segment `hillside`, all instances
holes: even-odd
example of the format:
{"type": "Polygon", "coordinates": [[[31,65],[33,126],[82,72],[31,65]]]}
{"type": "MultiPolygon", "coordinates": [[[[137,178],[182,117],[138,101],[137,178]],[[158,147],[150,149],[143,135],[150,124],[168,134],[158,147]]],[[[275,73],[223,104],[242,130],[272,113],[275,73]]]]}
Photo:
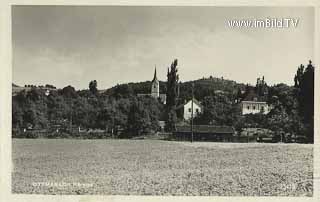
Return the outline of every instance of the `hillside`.
{"type": "Polygon", "coordinates": [[[47,84],[44,86],[27,85],[26,85],[22,87],[17,85],[13,83],[12,84],[12,96],[14,96],[18,94],[20,92],[24,90],[26,91],[30,91],[33,88],[44,90],[57,90],[55,86],[48,84],[47,84]]]}
{"type": "MultiPolygon", "coordinates": [[[[244,91],[245,87],[245,84],[239,83],[235,81],[221,78],[210,77],[208,78],[204,78],[192,81],[182,82],[180,84],[180,96],[179,96],[181,100],[190,99],[192,95],[192,82],[196,83],[195,84],[195,88],[194,92],[195,98],[201,100],[204,96],[216,93],[222,93],[230,95],[235,95],[239,88],[244,91]]],[[[150,93],[151,81],[144,81],[144,82],[120,84],[105,90],[101,90],[102,93],[108,95],[114,95],[118,96],[120,95],[125,96],[131,94],[135,95],[138,94],[146,94],[150,93]]],[[[160,80],[160,93],[166,93],[166,82],[160,80]]]]}

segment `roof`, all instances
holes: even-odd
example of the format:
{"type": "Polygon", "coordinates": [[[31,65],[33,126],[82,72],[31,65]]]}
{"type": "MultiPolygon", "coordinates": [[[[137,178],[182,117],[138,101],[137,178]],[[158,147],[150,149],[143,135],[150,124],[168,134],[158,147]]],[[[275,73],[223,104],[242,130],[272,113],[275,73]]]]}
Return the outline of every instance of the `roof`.
{"type": "MultiPolygon", "coordinates": [[[[195,104],[197,105],[201,108],[203,108],[202,104],[197,100],[194,98],[193,99],[194,105],[195,104]]],[[[187,103],[191,101],[192,99],[190,99],[190,100],[186,102],[183,104],[178,105],[176,108],[177,109],[184,107],[187,103]]]]}
{"type": "MultiPolygon", "coordinates": [[[[229,126],[222,126],[204,125],[194,125],[193,127],[193,131],[197,133],[211,133],[228,134],[233,134],[235,131],[233,127],[229,126]]],[[[176,126],[176,132],[191,132],[191,126],[189,125],[185,125],[181,126],[176,126]]]]}
{"type": "Polygon", "coordinates": [[[250,101],[261,102],[265,102],[266,100],[266,98],[255,93],[253,89],[251,89],[245,96],[242,101],[250,101]]]}

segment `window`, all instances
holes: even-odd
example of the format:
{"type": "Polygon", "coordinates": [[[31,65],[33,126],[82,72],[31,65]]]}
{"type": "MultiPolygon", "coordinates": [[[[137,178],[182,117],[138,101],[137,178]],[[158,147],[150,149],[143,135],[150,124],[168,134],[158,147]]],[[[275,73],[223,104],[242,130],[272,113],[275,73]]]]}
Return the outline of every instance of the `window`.
{"type": "Polygon", "coordinates": [[[247,109],[250,110],[250,106],[247,106],[247,109]]]}
{"type": "Polygon", "coordinates": [[[189,108],[188,111],[191,112],[191,108],[189,108]]]}
{"type": "Polygon", "coordinates": [[[264,111],[264,106],[261,106],[261,110],[264,111]]]}
{"type": "Polygon", "coordinates": [[[253,110],[257,109],[256,108],[256,106],[253,106],[253,110]]]}
{"type": "Polygon", "coordinates": [[[196,113],[199,113],[199,109],[196,109],[196,113]]]}

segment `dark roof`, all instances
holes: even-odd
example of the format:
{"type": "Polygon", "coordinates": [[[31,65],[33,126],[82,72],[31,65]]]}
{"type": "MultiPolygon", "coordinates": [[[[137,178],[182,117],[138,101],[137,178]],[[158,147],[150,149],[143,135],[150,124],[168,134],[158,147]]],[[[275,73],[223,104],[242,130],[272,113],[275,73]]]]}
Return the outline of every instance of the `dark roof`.
{"type": "MultiPolygon", "coordinates": [[[[194,125],[193,127],[193,131],[197,133],[211,133],[228,134],[233,134],[235,131],[233,127],[227,126],[222,126],[204,125],[194,125]]],[[[181,126],[176,126],[176,132],[191,132],[191,126],[189,125],[185,125],[181,126]]]]}
{"type": "Polygon", "coordinates": [[[249,91],[242,100],[243,101],[252,101],[265,102],[266,100],[267,99],[263,96],[259,96],[259,95],[255,93],[253,89],[249,90],[249,91]]]}

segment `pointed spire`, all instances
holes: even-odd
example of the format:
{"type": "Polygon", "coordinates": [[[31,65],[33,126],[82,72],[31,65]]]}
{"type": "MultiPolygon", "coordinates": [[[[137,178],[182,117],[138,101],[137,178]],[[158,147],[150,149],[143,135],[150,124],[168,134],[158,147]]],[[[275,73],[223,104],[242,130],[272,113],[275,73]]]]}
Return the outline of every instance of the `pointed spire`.
{"type": "Polygon", "coordinates": [[[158,80],[157,77],[156,67],[155,65],[154,77],[152,81],[152,82],[156,80],[158,80]]]}

